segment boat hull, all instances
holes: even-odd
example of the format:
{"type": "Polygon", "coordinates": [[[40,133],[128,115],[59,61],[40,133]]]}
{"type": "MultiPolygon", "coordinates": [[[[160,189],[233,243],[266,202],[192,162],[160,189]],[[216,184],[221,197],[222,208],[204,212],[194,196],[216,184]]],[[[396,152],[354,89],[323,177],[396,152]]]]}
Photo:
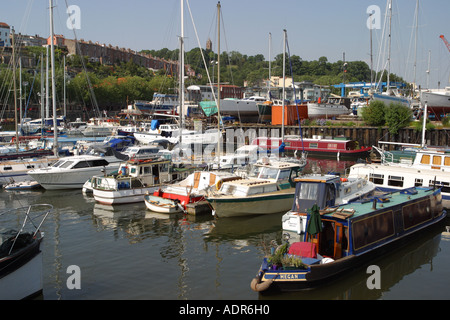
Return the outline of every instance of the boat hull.
{"type": "Polygon", "coordinates": [[[380,246],[362,255],[352,255],[335,261],[330,263],[322,264],[309,265],[307,270],[268,270],[260,273],[257,282],[262,283],[269,281],[272,282],[268,289],[260,292],[262,293],[277,292],[291,292],[312,289],[328,284],[333,281],[352,271],[365,265],[369,266],[373,260],[400,248],[411,242],[412,240],[421,236],[422,232],[434,226],[440,227],[447,216],[444,213],[442,216],[423,226],[415,232],[406,234],[383,246],[380,246]]]}
{"type": "Polygon", "coordinates": [[[110,205],[122,204],[133,203],[144,202],[144,196],[148,193],[152,193],[156,191],[161,186],[154,186],[152,187],[138,188],[115,190],[109,190],[93,189],[93,194],[94,198],[98,203],[110,205]]]}
{"type": "Polygon", "coordinates": [[[271,214],[289,210],[292,206],[294,197],[295,189],[273,194],[264,194],[242,198],[229,198],[225,197],[221,198],[217,198],[211,197],[207,199],[213,207],[214,213],[217,217],[230,217],[254,215],[271,214]]]}
{"type": "MultiPolygon", "coordinates": [[[[334,223],[338,229],[347,228],[346,234],[349,238],[346,244],[342,248],[342,237],[334,242],[335,252],[330,255],[337,260],[323,258],[309,253],[309,257],[303,258],[304,267],[287,270],[273,270],[272,266],[264,259],[257,277],[252,282],[252,287],[255,291],[262,292],[275,290],[280,291],[297,291],[316,287],[329,282],[347,273],[351,270],[372,262],[376,259],[408,243],[415,237],[419,237],[424,230],[440,225],[445,219],[447,215],[442,207],[440,190],[426,189],[417,190],[413,188],[390,195],[391,200],[386,199],[385,204],[377,206],[376,202],[364,201],[359,204],[353,203],[344,207],[355,208],[356,213],[345,218],[333,217],[327,214],[322,215],[321,224],[334,223]],[[335,257],[337,245],[346,252],[341,258],[342,251],[335,257]],[[390,206],[389,201],[393,202],[390,206]]],[[[318,252],[324,256],[328,247],[327,234],[319,231],[319,238],[314,238],[315,242],[302,242],[303,247],[311,245],[312,253],[316,252],[316,243],[319,247],[318,252]],[[325,237],[322,241],[320,237],[325,237]]],[[[309,235],[304,237],[308,240],[309,235]]]]}
{"type": "Polygon", "coordinates": [[[156,196],[148,195],[147,195],[143,197],[147,208],[152,211],[162,213],[177,213],[182,211],[175,201],[156,196]]]}
{"type": "Polygon", "coordinates": [[[41,293],[43,288],[43,268],[42,253],[40,250],[40,240],[35,240],[33,244],[26,248],[19,254],[6,257],[0,260],[0,265],[2,270],[0,274],[0,300],[19,300],[33,297],[41,293]]]}
{"type": "Polygon", "coordinates": [[[74,169],[70,170],[57,170],[51,171],[51,168],[43,169],[38,172],[28,173],[32,178],[38,182],[45,189],[49,190],[72,189],[82,189],[85,182],[93,176],[98,175],[102,175],[104,174],[102,170],[104,169],[106,174],[108,174],[118,169],[119,167],[119,161],[118,163],[110,165],[106,167],[101,167],[83,168],[83,170],[78,170],[74,169]]]}

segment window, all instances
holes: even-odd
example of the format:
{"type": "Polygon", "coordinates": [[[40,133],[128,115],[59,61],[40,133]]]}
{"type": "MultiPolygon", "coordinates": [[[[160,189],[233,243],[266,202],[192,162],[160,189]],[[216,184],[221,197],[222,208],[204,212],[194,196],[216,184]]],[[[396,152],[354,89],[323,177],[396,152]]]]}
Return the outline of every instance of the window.
{"type": "Polygon", "coordinates": [[[433,164],[436,165],[440,165],[441,163],[441,156],[433,156],[433,164]]]}
{"type": "Polygon", "coordinates": [[[318,143],[310,143],[309,146],[311,148],[318,148],[318,143]]]}
{"type": "Polygon", "coordinates": [[[327,148],[330,149],[337,149],[337,144],[335,143],[328,143],[327,148]]]}
{"type": "Polygon", "coordinates": [[[420,162],[422,164],[430,164],[430,155],[423,155],[420,162]]]}
{"type": "Polygon", "coordinates": [[[400,176],[389,176],[388,179],[388,185],[391,186],[399,187],[403,187],[403,184],[404,178],[400,176]]]}
{"type": "Polygon", "coordinates": [[[416,177],[414,186],[417,187],[423,186],[423,179],[419,179],[417,178],[416,177]]]}
{"type": "Polygon", "coordinates": [[[380,174],[372,174],[372,172],[369,176],[369,181],[370,181],[376,184],[382,185],[384,180],[384,175],[380,174]]]}
{"type": "Polygon", "coordinates": [[[67,161],[65,162],[59,166],[62,168],[67,168],[73,164],[73,161],[67,161]]]}
{"type": "Polygon", "coordinates": [[[446,157],[448,156],[444,157],[444,165],[446,166],[450,166],[450,157],[446,157]]]}
{"type": "Polygon", "coordinates": [[[302,183],[299,191],[298,198],[301,199],[313,200],[317,198],[318,188],[319,184],[315,183],[302,183]]]}

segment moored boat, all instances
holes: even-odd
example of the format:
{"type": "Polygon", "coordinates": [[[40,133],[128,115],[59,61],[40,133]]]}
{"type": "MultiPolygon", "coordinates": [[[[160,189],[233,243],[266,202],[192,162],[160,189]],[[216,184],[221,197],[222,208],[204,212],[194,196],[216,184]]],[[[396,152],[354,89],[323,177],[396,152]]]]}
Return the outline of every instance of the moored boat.
{"type": "Polygon", "coordinates": [[[348,177],[359,177],[364,178],[374,183],[376,187],[383,191],[389,192],[417,186],[441,188],[443,206],[450,209],[450,153],[442,151],[428,150],[421,149],[404,155],[403,160],[397,153],[397,156],[386,151],[382,153],[382,159],[381,163],[359,163],[350,167],[348,177]]]}
{"type": "MultiPolygon", "coordinates": [[[[344,137],[326,138],[322,138],[322,136],[315,136],[312,138],[303,138],[297,135],[286,135],[283,140],[284,144],[284,151],[288,153],[292,153],[296,151],[303,151],[307,152],[309,156],[344,160],[355,160],[360,158],[363,159],[369,156],[372,147],[359,146],[358,142],[344,137]]],[[[251,142],[262,148],[267,150],[277,148],[282,144],[281,138],[273,137],[258,137],[251,142]]]]}
{"type": "Polygon", "coordinates": [[[269,290],[293,291],[311,288],[324,284],[353,269],[361,266],[379,256],[390,252],[396,247],[406,243],[413,236],[417,235],[423,230],[444,220],[446,213],[443,209],[440,189],[424,188],[412,188],[340,206],[333,211],[326,211],[320,212],[317,206],[313,206],[308,213],[303,213],[307,218],[307,228],[303,234],[303,241],[288,243],[273,254],[263,259],[261,267],[257,275],[251,282],[251,288],[256,291],[262,292],[269,290]]]}
{"type": "Polygon", "coordinates": [[[207,200],[213,208],[213,213],[218,217],[227,217],[276,213],[289,210],[291,208],[295,190],[295,185],[294,180],[300,173],[307,162],[270,160],[264,157],[261,162],[257,162],[254,166],[256,170],[256,177],[229,181],[225,181],[222,185],[219,191],[213,193],[207,196],[207,200]]]}
{"type": "Polygon", "coordinates": [[[112,205],[128,203],[143,202],[145,194],[152,193],[164,185],[185,177],[189,174],[191,169],[182,165],[178,168],[172,161],[159,157],[152,157],[145,159],[132,159],[121,163],[117,172],[107,175],[97,175],[92,177],[91,183],[94,199],[99,203],[112,205]]]}
{"type": "MultiPolygon", "coordinates": [[[[16,300],[30,298],[35,296],[41,293],[43,289],[43,266],[41,246],[43,235],[40,230],[41,227],[48,214],[52,209],[52,205],[43,204],[39,204],[23,208],[18,208],[8,211],[14,214],[14,219],[16,219],[16,212],[26,216],[25,217],[19,231],[12,229],[3,230],[0,234],[1,245],[0,248],[0,299],[5,300],[16,300]],[[30,221],[33,225],[33,230],[29,230],[30,221]],[[37,221],[37,216],[42,217],[41,222],[37,221]]],[[[5,212],[1,214],[6,214],[9,212],[5,212]]]]}
{"type": "Polygon", "coordinates": [[[176,213],[184,211],[183,206],[179,205],[179,201],[177,200],[168,199],[157,196],[147,194],[144,196],[144,200],[147,208],[152,211],[162,213],[176,213]]]}
{"type": "Polygon", "coordinates": [[[125,158],[120,154],[110,148],[103,150],[107,153],[103,155],[96,155],[90,154],[75,156],[70,156],[61,158],[50,166],[45,168],[34,169],[27,172],[30,177],[40,183],[41,186],[46,189],[82,189],[85,182],[94,175],[103,174],[108,174],[118,169],[119,165],[125,158]]]}
{"type": "Polygon", "coordinates": [[[306,224],[306,217],[302,213],[315,204],[321,209],[332,207],[347,203],[373,195],[376,188],[374,183],[358,177],[354,178],[348,178],[330,174],[325,175],[317,174],[304,175],[295,179],[296,185],[296,191],[292,209],[282,216],[282,225],[283,231],[293,232],[298,235],[304,232],[306,224]]]}
{"type": "Polygon", "coordinates": [[[185,211],[187,204],[196,203],[205,200],[205,198],[209,192],[213,192],[219,190],[222,184],[227,181],[242,179],[238,176],[229,172],[211,171],[195,171],[188,176],[182,181],[166,185],[154,192],[154,196],[178,201],[185,211]]]}

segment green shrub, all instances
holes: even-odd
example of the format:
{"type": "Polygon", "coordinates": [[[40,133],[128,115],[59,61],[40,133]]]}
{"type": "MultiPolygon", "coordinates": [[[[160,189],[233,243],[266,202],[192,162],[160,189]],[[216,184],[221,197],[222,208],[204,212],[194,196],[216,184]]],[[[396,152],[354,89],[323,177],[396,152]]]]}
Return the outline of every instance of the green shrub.
{"type": "Polygon", "coordinates": [[[411,109],[407,106],[398,103],[396,104],[390,104],[389,107],[385,108],[385,125],[389,127],[389,132],[392,134],[397,134],[399,129],[401,129],[409,125],[411,121],[412,117],[412,113],[411,109]]]}
{"type": "Polygon", "coordinates": [[[384,103],[376,100],[371,102],[368,106],[362,109],[362,118],[365,123],[370,126],[383,126],[385,123],[385,110],[386,108],[384,103]]]}

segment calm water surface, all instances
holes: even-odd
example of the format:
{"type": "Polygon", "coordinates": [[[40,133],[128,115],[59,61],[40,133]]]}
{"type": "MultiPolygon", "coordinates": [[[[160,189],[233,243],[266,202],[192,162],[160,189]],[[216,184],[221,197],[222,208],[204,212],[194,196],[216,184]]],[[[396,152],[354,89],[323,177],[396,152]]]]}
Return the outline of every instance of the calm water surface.
{"type": "MultiPolygon", "coordinates": [[[[269,249],[272,239],[281,243],[281,213],[268,216],[262,216],[222,219],[215,219],[209,216],[195,217],[180,215],[171,216],[153,213],[145,208],[145,203],[115,206],[98,205],[92,197],[83,195],[80,190],[17,192],[2,191],[0,193],[0,209],[47,202],[55,207],[44,224],[45,237],[42,248],[44,255],[44,288],[42,298],[46,300],[110,299],[199,300],[318,299],[450,299],[450,234],[443,232],[449,221],[427,232],[407,246],[374,262],[381,268],[381,289],[369,290],[366,285],[368,275],[364,267],[322,288],[301,293],[269,295],[261,295],[250,290],[250,282],[257,272],[262,258],[269,249]],[[72,274],[67,272],[70,265],[79,266],[81,273],[81,289],[69,289],[66,282],[72,274]]],[[[349,163],[322,161],[310,161],[309,170],[336,171],[342,172],[349,163]]]]}

